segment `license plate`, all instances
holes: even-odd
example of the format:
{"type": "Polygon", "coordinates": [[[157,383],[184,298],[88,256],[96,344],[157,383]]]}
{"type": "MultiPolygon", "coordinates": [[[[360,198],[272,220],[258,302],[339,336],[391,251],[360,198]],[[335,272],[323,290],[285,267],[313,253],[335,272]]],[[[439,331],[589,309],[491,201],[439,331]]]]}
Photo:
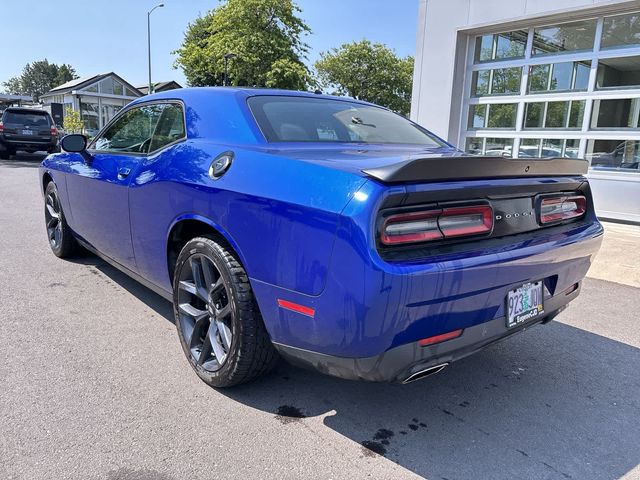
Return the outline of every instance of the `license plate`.
{"type": "Polygon", "coordinates": [[[31,130],[22,130],[22,134],[25,135],[33,135],[34,132],[31,130]]]}
{"type": "Polygon", "coordinates": [[[509,292],[507,296],[507,327],[510,328],[542,315],[544,313],[543,304],[543,290],[542,281],[527,283],[509,292]]]}

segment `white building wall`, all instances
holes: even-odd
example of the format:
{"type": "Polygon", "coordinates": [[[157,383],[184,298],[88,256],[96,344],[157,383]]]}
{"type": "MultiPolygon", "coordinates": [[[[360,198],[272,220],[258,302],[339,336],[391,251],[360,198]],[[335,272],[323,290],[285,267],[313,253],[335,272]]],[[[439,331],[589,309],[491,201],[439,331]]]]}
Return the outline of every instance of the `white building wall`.
{"type": "Polygon", "coordinates": [[[593,10],[594,14],[605,12],[640,8],[640,1],[616,0],[420,0],[416,55],[411,111],[410,118],[426,127],[443,138],[458,145],[461,101],[465,57],[467,50],[467,38],[472,34],[494,31],[503,25],[506,29],[558,21],[566,21],[574,17],[581,17],[593,10]]]}

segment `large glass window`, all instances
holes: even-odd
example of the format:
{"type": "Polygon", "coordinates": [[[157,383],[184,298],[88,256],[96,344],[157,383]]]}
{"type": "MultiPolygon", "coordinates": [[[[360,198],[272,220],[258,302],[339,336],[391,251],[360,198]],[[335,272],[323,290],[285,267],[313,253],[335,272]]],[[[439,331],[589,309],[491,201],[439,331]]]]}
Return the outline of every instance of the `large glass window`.
{"type": "Polygon", "coordinates": [[[585,50],[592,50],[594,45],[596,23],[595,19],[589,20],[535,28],[533,41],[532,54],[536,55],[569,52],[585,50]]]}
{"type": "Polygon", "coordinates": [[[472,138],[467,138],[465,151],[473,155],[482,155],[484,150],[484,138],[474,137],[470,137],[472,138]]]}
{"type": "Polygon", "coordinates": [[[479,104],[470,106],[469,123],[469,128],[478,129],[485,128],[486,124],[487,105],[482,105],[479,104]]]}
{"type": "Polygon", "coordinates": [[[585,62],[568,62],[540,65],[533,65],[529,67],[529,92],[533,93],[557,91],[578,91],[587,89],[591,62],[586,60],[585,62]]]}
{"type": "Polygon", "coordinates": [[[555,102],[531,102],[526,104],[525,119],[525,128],[531,129],[556,128],[577,129],[581,128],[584,116],[584,111],[585,101],[559,101],[555,102]]]}
{"type": "Polygon", "coordinates": [[[518,155],[519,158],[539,158],[560,157],[577,158],[579,147],[579,139],[534,139],[526,138],[521,140],[518,155]]]}
{"type": "Polygon", "coordinates": [[[124,87],[122,83],[118,81],[111,77],[107,77],[99,82],[99,87],[100,93],[112,95],[124,95],[124,87]]]}
{"type": "Polygon", "coordinates": [[[588,140],[587,147],[586,158],[591,161],[591,166],[597,169],[613,169],[631,172],[640,172],[640,142],[633,140],[588,140]]]}
{"type": "Polygon", "coordinates": [[[620,15],[604,18],[603,29],[601,41],[601,48],[605,48],[629,46],[640,45],[640,13],[634,13],[632,14],[620,15]]]}
{"type": "Polygon", "coordinates": [[[161,114],[167,104],[156,104],[133,108],[126,112],[95,140],[93,144],[90,148],[96,150],[102,151],[144,153],[148,152],[154,130],[161,114]]]}
{"type": "Polygon", "coordinates": [[[591,123],[592,128],[640,128],[640,99],[635,98],[633,99],[603,99],[594,101],[591,123]]]}
{"type": "Polygon", "coordinates": [[[475,62],[481,62],[486,61],[516,58],[524,56],[528,33],[525,29],[516,31],[485,35],[476,37],[475,62]]]}
{"type": "Polygon", "coordinates": [[[522,67],[510,68],[476,71],[473,75],[473,95],[476,96],[510,94],[519,94],[522,75],[522,67]]]}
{"type": "Polygon", "coordinates": [[[489,110],[487,120],[487,128],[504,128],[511,129],[515,128],[516,120],[516,114],[517,104],[491,104],[489,110]]]}
{"type": "Polygon", "coordinates": [[[95,135],[99,129],[99,107],[97,99],[93,101],[86,99],[84,96],[80,102],[80,114],[86,131],[89,136],[95,135]]]}
{"type": "Polygon", "coordinates": [[[600,59],[598,63],[597,79],[596,83],[597,89],[624,88],[640,87],[640,56],[600,59]]]}
{"type": "Polygon", "coordinates": [[[511,157],[513,148],[513,139],[499,138],[485,138],[485,146],[484,155],[492,156],[496,156],[511,157]]]}
{"type": "Polygon", "coordinates": [[[580,154],[590,156],[596,168],[638,171],[640,141],[627,140],[640,130],[640,18],[640,11],[540,26],[504,33],[489,33],[477,36],[469,54],[475,58],[467,102],[468,107],[465,146],[470,153],[537,158],[555,156],[577,158],[580,154]],[[488,134],[482,130],[508,130],[513,132],[492,131],[491,135],[520,137],[511,139],[477,137],[488,134]],[[596,137],[602,137],[622,140],[603,140],[596,137]],[[491,98],[501,95],[509,96],[501,99],[491,98]]]}
{"type": "Polygon", "coordinates": [[[491,94],[516,94],[520,92],[520,85],[522,73],[522,68],[506,68],[504,69],[497,69],[493,70],[493,76],[491,84],[491,94]]]}
{"type": "Polygon", "coordinates": [[[478,97],[490,94],[491,78],[491,70],[482,70],[473,72],[472,87],[472,96],[478,97]]]}
{"type": "Polygon", "coordinates": [[[466,151],[474,155],[486,155],[491,156],[512,157],[513,139],[503,138],[486,138],[476,137],[474,138],[468,138],[466,144],[466,151]]]}
{"type": "Polygon", "coordinates": [[[493,129],[515,129],[516,119],[517,104],[513,103],[504,104],[472,105],[470,108],[469,127],[476,129],[488,128],[493,129]]]}

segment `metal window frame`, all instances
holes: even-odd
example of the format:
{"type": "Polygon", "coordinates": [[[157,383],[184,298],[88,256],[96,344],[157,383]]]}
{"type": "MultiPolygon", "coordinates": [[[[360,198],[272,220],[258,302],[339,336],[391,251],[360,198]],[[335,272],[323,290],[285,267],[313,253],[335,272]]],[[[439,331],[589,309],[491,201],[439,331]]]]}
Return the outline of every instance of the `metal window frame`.
{"type": "MultiPolygon", "coordinates": [[[[483,152],[486,151],[486,138],[504,138],[513,140],[513,157],[517,156],[521,139],[540,139],[542,144],[544,139],[563,139],[563,153],[566,148],[566,140],[579,140],[579,156],[584,157],[588,140],[619,140],[640,141],[640,130],[624,129],[595,129],[591,127],[591,115],[597,115],[597,100],[610,99],[640,99],[640,88],[622,88],[596,89],[597,72],[600,59],[640,56],[640,45],[634,46],[622,45],[601,50],[601,42],[605,17],[640,13],[636,10],[623,12],[595,14],[591,11],[582,18],[573,18],[565,22],[550,22],[546,25],[537,21],[526,27],[496,28],[492,31],[468,33],[467,38],[462,109],[458,134],[458,144],[465,149],[468,138],[482,138],[483,152]],[[534,31],[545,26],[586,20],[595,19],[596,25],[593,50],[539,55],[532,55],[534,31]],[[591,61],[587,90],[534,93],[528,93],[529,73],[529,66],[569,62],[574,62],[571,84],[575,83],[577,62],[591,61]],[[562,101],[571,102],[585,100],[581,127],[577,129],[566,128],[543,129],[524,129],[526,104],[532,102],[545,102],[543,117],[546,122],[546,108],[549,101],[562,101]],[[524,57],[475,62],[475,40],[485,35],[493,35],[493,57],[495,53],[497,34],[519,30],[528,30],[528,34],[524,57]],[[472,96],[473,88],[472,81],[473,73],[482,70],[490,70],[521,67],[520,93],[516,94],[487,95],[476,97],[472,96]],[[471,129],[468,122],[471,106],[478,104],[487,105],[485,116],[485,125],[487,125],[490,104],[513,103],[517,105],[515,129],[471,129]]],[[[553,77],[550,70],[548,82],[553,77]]],[[[567,117],[567,123],[570,118],[570,112],[567,117]]],[[[490,77],[489,89],[492,84],[490,77]]],[[[572,103],[568,107],[570,111],[572,103]]]]}

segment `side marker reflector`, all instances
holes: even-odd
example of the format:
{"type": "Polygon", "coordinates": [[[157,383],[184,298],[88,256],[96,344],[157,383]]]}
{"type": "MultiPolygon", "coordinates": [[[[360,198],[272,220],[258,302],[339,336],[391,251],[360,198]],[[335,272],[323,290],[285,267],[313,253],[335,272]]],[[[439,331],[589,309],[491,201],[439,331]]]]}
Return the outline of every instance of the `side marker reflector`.
{"type": "Polygon", "coordinates": [[[426,346],[431,345],[453,339],[462,335],[463,329],[453,331],[419,340],[418,342],[420,346],[426,346]]]}
{"type": "Polygon", "coordinates": [[[278,305],[282,308],[302,314],[307,316],[314,317],[315,315],[315,309],[308,307],[292,302],[286,300],[278,299],[278,305]]]}

